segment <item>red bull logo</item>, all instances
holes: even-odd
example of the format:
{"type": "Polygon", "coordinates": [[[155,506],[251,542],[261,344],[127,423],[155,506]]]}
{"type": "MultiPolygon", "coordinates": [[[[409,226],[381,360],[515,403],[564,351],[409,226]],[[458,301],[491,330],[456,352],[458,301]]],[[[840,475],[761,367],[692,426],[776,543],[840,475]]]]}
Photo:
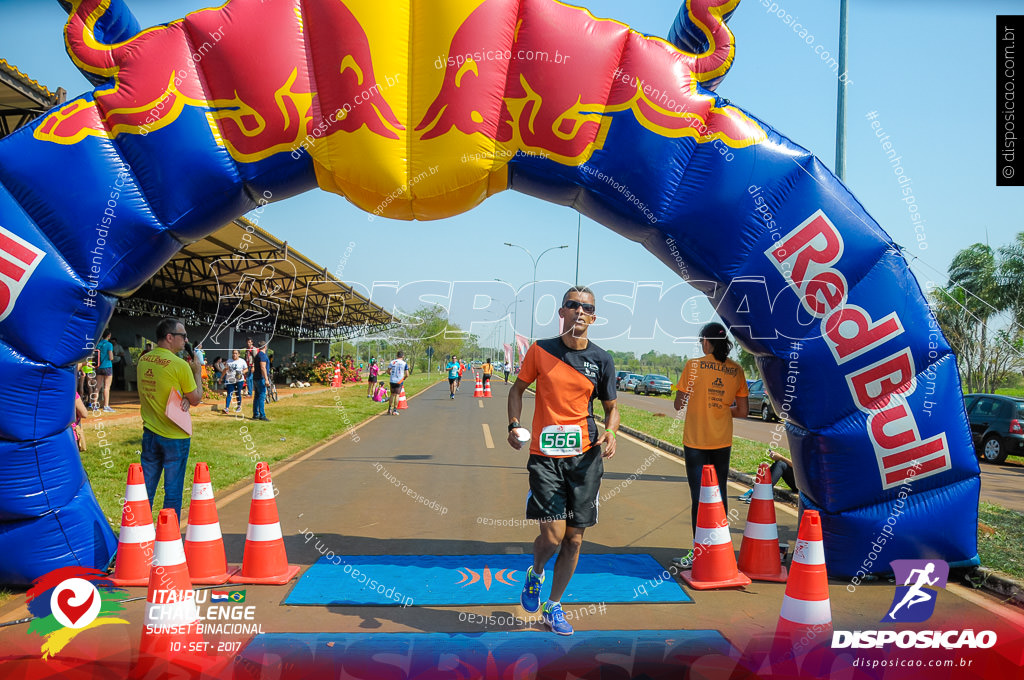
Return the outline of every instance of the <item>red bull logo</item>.
{"type": "MultiPolygon", "coordinates": [[[[603,148],[613,116],[629,110],[645,128],[665,137],[691,136],[703,142],[719,141],[730,147],[744,147],[767,138],[759,125],[732,106],[716,107],[714,97],[697,92],[698,79],[717,75],[717,68],[707,59],[688,58],[663,41],[648,39],[613,21],[594,21],[587,11],[552,2],[517,2],[513,0],[486,0],[456,32],[446,61],[434,63],[447,66],[441,90],[416,127],[425,141],[457,130],[464,134],[478,133],[527,153],[548,154],[560,162],[576,165],[587,161],[594,151],[603,148]],[[625,44],[625,54],[605,49],[609,43],[625,44]],[[504,29],[508,15],[521,17],[513,29],[504,29]],[[500,90],[504,96],[499,100],[493,95],[500,90]],[[676,74],[686,72],[682,82],[676,74]]],[[[707,19],[721,22],[721,8],[703,7],[707,19]]]]}
{"type": "Polygon", "coordinates": [[[111,139],[123,134],[147,136],[186,118],[194,122],[200,113],[214,141],[239,162],[252,163],[285,151],[297,159],[310,152],[320,187],[343,195],[369,212],[389,197],[379,214],[397,218],[435,219],[460,212],[507,187],[507,162],[517,153],[534,155],[572,166],[583,165],[605,145],[613,121],[628,116],[652,132],[668,138],[688,137],[718,146],[724,155],[767,138],[763,130],[743,113],[700,91],[697,85],[721,73],[732,59],[731,36],[720,19],[738,0],[704,0],[693,7],[701,22],[730,37],[700,56],[680,52],[666,42],[637,34],[618,22],[594,19],[588,12],[550,0],[447,0],[428,16],[417,17],[402,9],[367,0],[296,3],[289,0],[239,0],[143,31],[120,44],[102,44],[97,38],[97,26],[116,0],[70,0],[72,12],[65,30],[70,54],[82,70],[111,79],[90,98],[80,98],[48,114],[35,129],[37,139],[71,145],[92,136],[111,139]],[[409,84],[411,69],[423,65],[418,90],[437,93],[425,100],[409,84]],[[424,182],[409,181],[433,166],[424,182]],[[415,29],[418,40],[410,47],[407,36],[415,29]]]}
{"type": "Polygon", "coordinates": [[[48,115],[35,131],[37,139],[71,145],[91,136],[113,138],[120,134],[147,135],[174,123],[189,106],[206,113],[214,139],[239,162],[251,162],[297,148],[322,125],[333,130],[352,132],[365,126],[377,134],[397,139],[396,130],[403,129],[376,84],[367,35],[343,3],[318,3],[306,9],[305,17],[293,3],[249,1],[253,9],[237,8],[247,0],[233,2],[230,17],[225,7],[193,13],[187,18],[146,30],[121,44],[103,45],[94,38],[96,23],[109,8],[109,0],[74,0],[65,33],[71,54],[79,68],[113,78],[113,86],[97,90],[93,100],[78,99],[48,115]],[[318,42],[317,60],[310,70],[304,43],[294,38],[306,31],[307,40],[318,42]],[[253,73],[253,51],[259,52],[259,73],[253,73]]]}

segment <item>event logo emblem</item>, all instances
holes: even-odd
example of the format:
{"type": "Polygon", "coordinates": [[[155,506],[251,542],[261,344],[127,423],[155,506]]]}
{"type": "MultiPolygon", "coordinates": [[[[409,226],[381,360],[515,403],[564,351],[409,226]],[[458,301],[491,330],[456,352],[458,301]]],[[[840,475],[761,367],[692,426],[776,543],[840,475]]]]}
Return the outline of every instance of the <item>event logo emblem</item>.
{"type": "Polygon", "coordinates": [[[56,655],[78,634],[89,629],[108,624],[129,624],[126,620],[112,616],[124,608],[119,599],[122,589],[114,588],[104,572],[94,569],[82,567],[62,567],[36,579],[27,594],[27,605],[34,618],[27,631],[44,637],[41,649],[43,660],[56,655]]]}
{"type": "Polygon", "coordinates": [[[946,588],[949,569],[948,563],[940,560],[908,560],[895,560],[890,563],[898,582],[903,582],[902,586],[897,587],[890,609],[881,621],[906,623],[923,622],[932,616],[937,598],[937,588],[946,588]]]}
{"type": "Polygon", "coordinates": [[[480,572],[467,568],[459,568],[458,571],[462,578],[454,585],[460,585],[464,588],[481,581],[488,592],[492,584],[495,581],[514,588],[518,586],[516,579],[512,577],[518,570],[510,570],[502,569],[494,575],[486,564],[484,569],[480,572]]]}

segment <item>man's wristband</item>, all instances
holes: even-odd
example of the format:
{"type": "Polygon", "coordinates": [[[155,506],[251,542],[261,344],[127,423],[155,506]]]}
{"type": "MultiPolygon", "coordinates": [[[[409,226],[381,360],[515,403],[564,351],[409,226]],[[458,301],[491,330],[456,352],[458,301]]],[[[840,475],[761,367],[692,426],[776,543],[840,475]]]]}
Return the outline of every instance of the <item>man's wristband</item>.
{"type": "Polygon", "coordinates": [[[520,423],[516,420],[509,424],[508,429],[509,433],[510,432],[514,429],[520,427],[520,423]]]}
{"type": "Polygon", "coordinates": [[[606,428],[606,432],[614,436],[618,435],[617,434],[617,432],[606,428]]]}

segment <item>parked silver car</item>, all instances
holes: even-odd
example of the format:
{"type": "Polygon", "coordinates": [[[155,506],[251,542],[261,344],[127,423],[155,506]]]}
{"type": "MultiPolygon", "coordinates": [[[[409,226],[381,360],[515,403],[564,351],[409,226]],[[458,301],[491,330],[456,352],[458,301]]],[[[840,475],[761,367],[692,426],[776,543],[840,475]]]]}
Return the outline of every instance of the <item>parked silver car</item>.
{"type": "Polygon", "coordinates": [[[628,374],[622,381],[619,389],[626,391],[634,390],[634,389],[643,378],[643,376],[636,374],[628,374]]]}
{"type": "Polygon", "coordinates": [[[638,384],[634,388],[634,394],[671,394],[672,390],[672,383],[666,376],[654,374],[649,374],[644,376],[638,384]]]}

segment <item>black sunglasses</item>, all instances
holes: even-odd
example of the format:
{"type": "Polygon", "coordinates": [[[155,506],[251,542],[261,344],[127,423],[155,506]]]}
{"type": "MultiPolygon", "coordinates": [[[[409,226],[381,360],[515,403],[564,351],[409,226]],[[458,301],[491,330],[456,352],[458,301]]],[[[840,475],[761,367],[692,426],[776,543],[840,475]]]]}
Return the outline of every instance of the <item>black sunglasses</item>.
{"type": "Polygon", "coordinates": [[[594,314],[596,310],[596,306],[594,304],[586,303],[582,303],[576,300],[569,299],[569,300],[564,301],[563,305],[566,309],[573,310],[580,308],[587,314],[594,314]]]}
{"type": "Polygon", "coordinates": [[[187,339],[187,333],[177,333],[171,332],[173,333],[169,333],[169,335],[179,336],[187,339]]]}

